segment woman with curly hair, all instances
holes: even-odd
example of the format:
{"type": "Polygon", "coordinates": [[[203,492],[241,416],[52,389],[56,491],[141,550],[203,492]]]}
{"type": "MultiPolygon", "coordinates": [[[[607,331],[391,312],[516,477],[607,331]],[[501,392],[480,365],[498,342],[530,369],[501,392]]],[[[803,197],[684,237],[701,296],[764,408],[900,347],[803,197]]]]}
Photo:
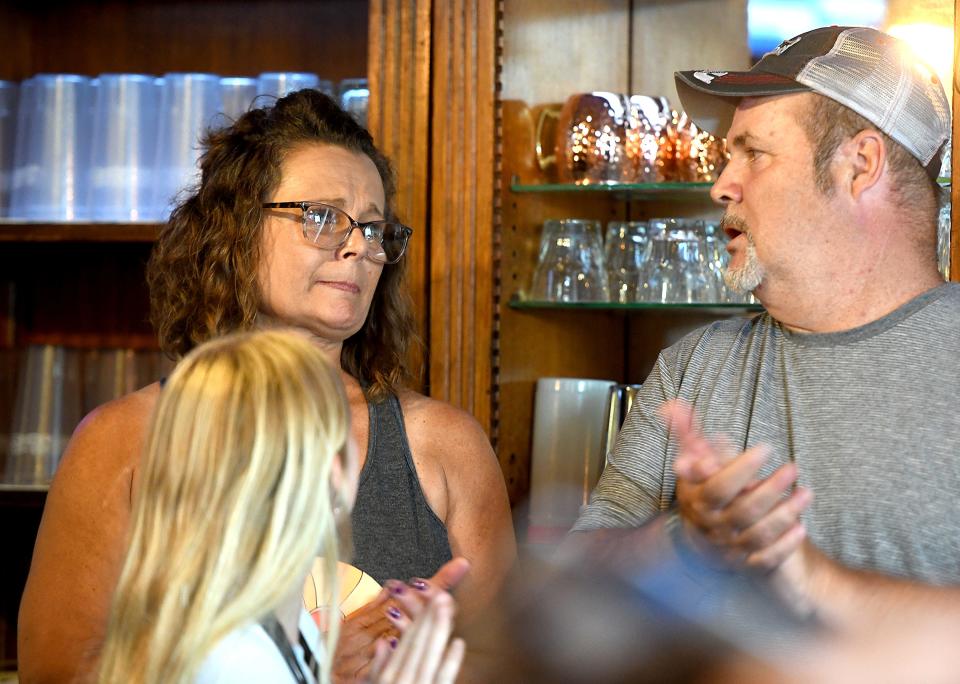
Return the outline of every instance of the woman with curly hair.
{"type": "MultiPolygon", "coordinates": [[[[416,339],[409,301],[404,289],[405,251],[413,234],[391,212],[394,183],[389,162],[375,147],[369,134],[327,97],[306,89],[281,98],[273,106],[251,110],[226,129],[211,132],[206,139],[199,188],[178,205],[159,237],[148,268],[152,316],[163,350],[180,357],[198,344],[230,332],[284,326],[302,330],[340,371],[350,409],[351,432],[359,448],[361,472],[353,515],[353,564],[377,580],[414,578],[413,587],[454,586],[471,567],[456,593],[461,615],[469,619],[496,594],[516,553],[505,484],[489,442],[476,421],[462,411],[407,389],[409,349],[416,339]]],[[[23,682],[70,681],[93,671],[106,627],[109,602],[120,572],[133,489],[149,417],[162,390],[157,383],[96,409],[75,431],[50,488],[19,618],[18,651],[23,682]]],[[[347,681],[367,673],[378,637],[394,631],[407,619],[381,598],[353,614],[342,626],[333,667],[334,680],[347,681]]]]}

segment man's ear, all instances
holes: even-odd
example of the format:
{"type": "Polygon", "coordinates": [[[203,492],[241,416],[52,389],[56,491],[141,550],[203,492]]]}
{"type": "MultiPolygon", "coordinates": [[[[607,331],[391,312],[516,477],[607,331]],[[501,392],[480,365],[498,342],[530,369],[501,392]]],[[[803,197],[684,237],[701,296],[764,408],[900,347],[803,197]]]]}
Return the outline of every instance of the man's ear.
{"type": "Polygon", "coordinates": [[[848,184],[849,192],[854,200],[859,200],[863,193],[876,185],[882,177],[885,169],[887,152],[886,147],[886,142],[880,132],[874,129],[865,129],[855,135],[843,145],[844,179],[848,184]]]}

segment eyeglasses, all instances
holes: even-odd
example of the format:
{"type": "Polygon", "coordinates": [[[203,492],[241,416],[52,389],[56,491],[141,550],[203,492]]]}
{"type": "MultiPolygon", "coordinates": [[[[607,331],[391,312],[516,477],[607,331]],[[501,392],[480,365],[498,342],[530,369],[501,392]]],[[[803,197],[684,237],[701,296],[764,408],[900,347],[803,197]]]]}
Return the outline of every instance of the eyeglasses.
{"type": "Polygon", "coordinates": [[[262,203],[262,208],[297,208],[303,211],[302,231],[303,237],[309,242],[319,248],[332,250],[339,249],[347,242],[354,229],[360,229],[368,244],[367,258],[378,263],[391,264],[397,263],[403,255],[408,241],[413,232],[411,228],[399,223],[385,220],[360,223],[339,208],[322,203],[305,201],[262,203]]]}

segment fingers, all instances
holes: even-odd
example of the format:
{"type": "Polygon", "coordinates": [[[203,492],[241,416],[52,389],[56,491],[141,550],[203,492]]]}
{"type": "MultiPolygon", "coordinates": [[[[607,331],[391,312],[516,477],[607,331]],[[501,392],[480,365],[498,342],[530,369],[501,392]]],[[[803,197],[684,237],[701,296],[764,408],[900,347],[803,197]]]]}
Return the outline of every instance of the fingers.
{"type": "Polygon", "coordinates": [[[787,499],[778,499],[774,506],[764,515],[738,533],[734,540],[737,545],[749,552],[761,549],[772,544],[792,527],[800,521],[800,516],[809,505],[812,500],[812,492],[806,488],[799,487],[787,499]]]}
{"type": "Polygon", "coordinates": [[[801,547],[806,537],[806,531],[802,523],[797,522],[790,529],[771,545],[747,555],[744,565],[760,570],[769,572],[779,567],[801,547]]]}
{"type": "Polygon", "coordinates": [[[382,672],[380,681],[401,684],[438,681],[435,679],[441,671],[450,671],[454,665],[459,668],[455,650],[448,659],[447,646],[453,627],[454,604],[452,599],[447,593],[439,593],[432,598],[423,612],[411,625],[406,634],[402,637],[394,655],[390,657],[382,672]]]}
{"type": "Polygon", "coordinates": [[[389,590],[385,585],[376,596],[372,600],[349,615],[344,624],[351,623],[362,628],[370,625],[378,621],[382,618],[382,605],[390,595],[389,590]]]}
{"type": "Polygon", "coordinates": [[[753,525],[769,513],[781,502],[784,493],[788,491],[796,481],[798,473],[795,463],[788,463],[778,469],[767,478],[756,483],[750,483],[742,489],[738,496],[726,506],[725,519],[730,526],[737,529],[743,530],[753,525]]]}
{"type": "Polygon", "coordinates": [[[456,588],[470,570],[470,563],[466,558],[460,557],[456,557],[445,564],[430,578],[430,582],[445,591],[450,591],[456,588]]]}
{"type": "Polygon", "coordinates": [[[748,449],[725,465],[711,477],[703,486],[700,491],[700,497],[705,508],[721,509],[728,505],[756,476],[769,455],[770,451],[766,445],[760,444],[748,449]]]}
{"type": "Polygon", "coordinates": [[[461,638],[456,638],[449,644],[439,671],[435,679],[436,684],[453,684],[456,680],[457,676],[462,665],[465,653],[465,643],[461,638]]]}

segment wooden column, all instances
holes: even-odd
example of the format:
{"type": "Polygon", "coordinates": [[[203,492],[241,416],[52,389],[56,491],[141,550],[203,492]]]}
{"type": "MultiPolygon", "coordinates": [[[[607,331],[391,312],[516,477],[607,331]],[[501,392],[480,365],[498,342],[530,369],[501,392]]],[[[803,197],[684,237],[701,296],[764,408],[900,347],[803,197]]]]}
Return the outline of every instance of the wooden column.
{"type": "Polygon", "coordinates": [[[370,0],[368,71],[370,94],[368,127],[377,145],[394,162],[397,179],[397,193],[395,208],[399,217],[415,231],[407,252],[409,285],[421,338],[429,343],[429,303],[428,270],[430,243],[429,201],[430,165],[430,92],[431,0],[370,0]]]}
{"type": "Polygon", "coordinates": [[[500,3],[487,0],[447,0],[433,4],[432,92],[431,241],[430,259],[429,394],[462,408],[474,415],[485,429],[490,431],[494,310],[494,218],[496,149],[495,145],[497,45],[497,31],[500,3]]]}

